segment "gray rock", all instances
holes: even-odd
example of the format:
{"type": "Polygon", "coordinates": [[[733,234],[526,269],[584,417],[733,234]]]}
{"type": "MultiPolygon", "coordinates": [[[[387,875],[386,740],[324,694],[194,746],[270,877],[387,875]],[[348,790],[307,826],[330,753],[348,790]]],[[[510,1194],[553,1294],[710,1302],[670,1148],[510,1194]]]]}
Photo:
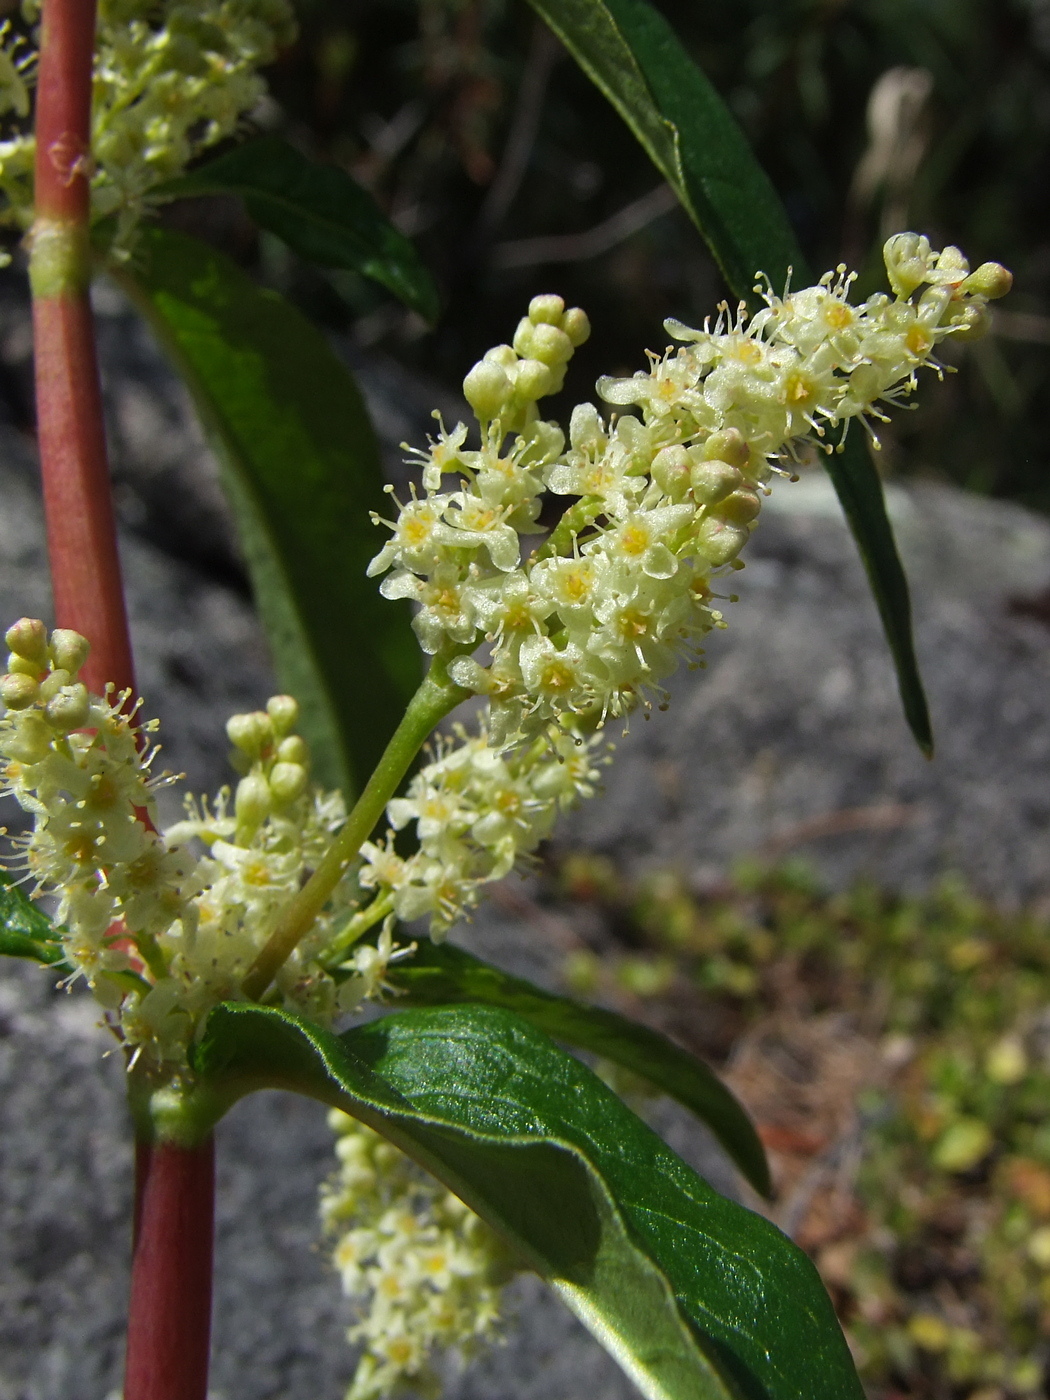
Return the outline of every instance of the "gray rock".
{"type": "Polygon", "coordinates": [[[961,871],[976,889],[1000,899],[1036,898],[1050,891],[1050,618],[1050,523],[1015,506],[976,499],[936,485],[890,490],[890,506],[913,589],[918,647],[931,705],[938,752],[932,763],[923,759],[906,728],[875,606],[828,481],[821,475],[777,486],[750,547],[746,569],[725,581],[741,598],[723,608],[730,628],[709,640],[707,672],[674,677],[670,709],[633,723],[607,776],[605,799],[587,804],[567,826],[567,839],[613,854],[629,868],[670,863],[703,884],[740,854],[805,855],[832,885],[867,875],[891,887],[917,890],[947,871],[961,871]]]}
{"type": "MultiPolygon", "coordinates": [[[[1050,583],[1050,525],[1021,511],[932,487],[891,495],[915,589],[920,643],[941,747],[934,765],[925,764],[906,733],[878,623],[849,539],[821,478],[778,487],[741,575],[731,578],[742,603],[726,607],[732,628],[710,640],[707,671],[675,677],[671,710],[634,723],[606,779],[606,794],[572,817],[564,839],[610,852],[629,869],[670,861],[702,882],[740,853],[804,852],[836,883],[862,872],[911,889],[953,865],[996,897],[1017,898],[1047,891],[1050,634],[1035,602],[1050,583]]],[[[130,1146],[117,1063],[85,997],[55,992],[38,970],[7,963],[0,973],[0,1400],[101,1400],[119,1384],[127,1267],[130,1146]]],[[[225,781],[223,722],[232,709],[257,706],[272,685],[266,649],[237,580],[236,554],[211,464],[180,394],[119,303],[101,305],[110,418],[124,480],[124,559],[142,692],[163,722],[164,761],[201,790],[225,781]],[[157,522],[177,490],[183,515],[157,522]]],[[[221,1126],[214,1389],[228,1400],[337,1396],[351,1371],[343,1304],[316,1242],[315,1189],[330,1167],[330,1139],[319,1108],[286,1095],[259,1095],[239,1105],[221,1126]]],[[[632,1390],[611,1362],[534,1280],[515,1286],[516,1317],[505,1346],[448,1379],[453,1400],[625,1398],[632,1390]]],[[[24,435],[0,427],[0,615],[48,614],[48,593],[32,455],[24,435]]],[[[548,983],[555,979],[555,952],[536,920],[491,909],[462,935],[484,954],[548,983]]],[[[409,393],[388,365],[368,387],[389,444],[420,431],[421,392],[409,393]]],[[[679,1149],[728,1190],[732,1177],[684,1117],[661,1110],[660,1125],[679,1149]]]]}

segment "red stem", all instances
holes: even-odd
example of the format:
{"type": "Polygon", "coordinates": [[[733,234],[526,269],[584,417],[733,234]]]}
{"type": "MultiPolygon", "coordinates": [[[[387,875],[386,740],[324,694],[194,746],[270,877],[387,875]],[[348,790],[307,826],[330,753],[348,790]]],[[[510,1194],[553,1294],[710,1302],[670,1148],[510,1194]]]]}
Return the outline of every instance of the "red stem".
{"type": "Polygon", "coordinates": [[[136,1231],[123,1400],[206,1400],[209,1362],[214,1214],[214,1140],[210,1137],[201,1145],[188,1149],[169,1143],[136,1145],[136,1231]]]}
{"type": "Polygon", "coordinates": [[[36,221],[31,239],[38,434],[56,622],[85,634],[93,648],[82,677],[92,690],[101,691],[106,682],[134,690],[133,666],[119,562],[92,317],[88,293],[88,257],[91,82],[95,24],[95,0],[44,0],[36,117],[37,147],[35,178],[36,221]],[[47,265],[48,235],[61,234],[72,251],[60,268],[47,265]]]}

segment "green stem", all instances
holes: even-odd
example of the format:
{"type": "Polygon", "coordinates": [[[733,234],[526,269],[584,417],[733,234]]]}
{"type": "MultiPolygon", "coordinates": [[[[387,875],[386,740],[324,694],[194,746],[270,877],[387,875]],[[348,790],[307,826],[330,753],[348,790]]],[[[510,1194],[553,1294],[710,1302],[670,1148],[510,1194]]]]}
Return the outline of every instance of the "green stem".
{"type": "Polygon", "coordinates": [[[375,826],[421,748],[437,724],[469,694],[448,678],[446,668],[449,657],[435,657],[428,674],[407,707],[406,712],[345,824],[309,880],[289,906],[275,930],[254,961],[241,987],[248,999],[259,1001],[279,970],[303,937],[307,934],[375,826]]]}
{"type": "Polygon", "coordinates": [[[537,560],[571,554],[574,540],[603,513],[604,504],[599,497],[588,496],[580,499],[565,511],[545,543],[532,556],[537,560]]]}
{"type": "Polygon", "coordinates": [[[133,936],[133,941],[144,962],[153,976],[157,980],[167,977],[169,970],[167,960],[159,944],[154,936],[143,931],[133,936]]]}
{"type": "Polygon", "coordinates": [[[356,943],[372,928],[392,912],[394,905],[394,895],[389,892],[377,896],[372,903],[352,916],[336,936],[317,956],[317,961],[326,967],[356,943]]]}

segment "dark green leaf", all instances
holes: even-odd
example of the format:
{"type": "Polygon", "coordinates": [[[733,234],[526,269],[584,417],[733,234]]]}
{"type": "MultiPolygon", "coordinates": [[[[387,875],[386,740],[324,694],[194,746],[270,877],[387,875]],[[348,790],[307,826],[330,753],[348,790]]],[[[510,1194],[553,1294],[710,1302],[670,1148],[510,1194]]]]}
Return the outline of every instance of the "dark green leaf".
{"type": "MultiPolygon", "coordinates": [[[[689,56],[664,18],[645,0],[529,0],[620,114],[664,175],[707,242],[733,294],[755,306],[755,274],[763,271],[779,291],[792,267],[796,286],[812,279],[781,202],[737,124],[709,80],[689,56]]],[[[914,646],[907,585],[885,509],[881,484],[859,432],[854,433],[842,456],[824,458],[867,571],[895,664],[905,715],[921,749],[932,753],[931,725],[914,646]]]]}
{"type": "Polygon", "coordinates": [[[226,1004],[212,1013],[194,1063],[207,1091],[222,1105],[256,1088],[281,1087],[309,1095],[356,1115],[415,1157],[501,1232],[579,1315],[646,1395],[664,1400],[725,1400],[729,1396],[771,1400],[861,1400],[862,1392],[826,1293],[809,1259],[769,1222],[715,1193],[586,1068],[522,1019],[499,1008],[470,1005],[394,1014],[336,1038],[288,1014],[244,1004],[226,1004]]]}
{"type": "Polygon", "coordinates": [[[638,1074],[694,1112],[713,1132],[755,1189],[768,1196],[772,1191],[765,1151],[743,1107],[707,1065],[658,1033],[612,1012],[548,993],[525,980],[507,974],[449,943],[437,944],[423,938],[410,958],[390,967],[388,978],[406,1004],[430,1006],[471,1002],[497,1006],[513,1011],[557,1040],[591,1051],[638,1074]]]}
{"type": "Polygon", "coordinates": [[[279,137],[266,136],[248,142],[153,191],[162,199],[225,193],[240,196],[254,221],[283,240],[302,258],[325,267],[355,270],[373,279],[431,322],[438,316],[438,295],[433,281],[411,242],[388,221],[371,196],[345,171],[336,165],[313,162],[279,137]]]}
{"type": "Polygon", "coordinates": [[[0,870],[0,954],[30,959],[48,965],[63,963],[64,953],[55,927],[43,912],[28,899],[21,889],[14,885],[8,872],[0,870]]]}
{"type": "Polygon", "coordinates": [[[190,237],[153,226],[143,231],[132,268],[113,273],[139,306],[185,378],[219,454],[258,603],[271,642],[281,684],[301,702],[304,735],[312,745],[316,773],[322,782],[349,790],[365,782],[420,679],[419,651],[410,628],[407,606],[384,601],[364,570],[386,535],[371,524],[368,511],[384,508],[378,449],[359,393],[350,375],[319,332],[278,294],[261,290],[224,255],[190,237]]]}
{"type": "Polygon", "coordinates": [[[895,664],[899,690],[905,715],[915,740],[927,758],[933,757],[934,743],[931,720],[915,649],[909,589],[886,510],[883,488],[862,432],[856,424],[842,451],[821,456],[859,550],[895,664]]]}
{"type": "Polygon", "coordinates": [[[663,17],[644,0],[529,0],[624,119],[660,171],[671,184],[708,243],[734,295],[750,302],[756,274],[761,269],[780,288],[791,264],[803,276],[804,261],[780,201],[740,129],[711,84],[689,56],[663,17]]]}

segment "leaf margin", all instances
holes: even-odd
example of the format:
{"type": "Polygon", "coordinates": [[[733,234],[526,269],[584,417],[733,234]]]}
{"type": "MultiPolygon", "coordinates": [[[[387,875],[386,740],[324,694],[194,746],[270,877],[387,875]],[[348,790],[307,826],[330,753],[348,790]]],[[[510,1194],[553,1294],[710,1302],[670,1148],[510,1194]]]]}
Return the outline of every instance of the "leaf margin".
{"type": "Polygon", "coordinates": [[[552,1038],[598,1054],[637,1074],[679,1102],[708,1127],[754,1189],[767,1199],[773,1194],[768,1162],[760,1139],[744,1109],[722,1080],[701,1060],[656,1031],[609,1010],[546,991],[523,978],[505,972],[456,945],[418,939],[415,953],[388,968],[387,980],[397,993],[398,1005],[433,1006],[477,1002],[513,1011],[552,1038]],[[691,1089],[681,1081],[690,1077],[696,1081],[691,1089]]]}

